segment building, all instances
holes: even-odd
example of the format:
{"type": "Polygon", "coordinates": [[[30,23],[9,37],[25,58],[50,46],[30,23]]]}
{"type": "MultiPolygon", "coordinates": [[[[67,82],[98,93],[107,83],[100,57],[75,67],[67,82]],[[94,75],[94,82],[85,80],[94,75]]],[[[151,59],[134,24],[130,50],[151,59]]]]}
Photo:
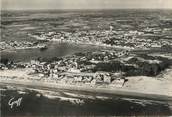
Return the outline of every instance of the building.
{"type": "Polygon", "coordinates": [[[125,83],[125,79],[118,78],[114,80],[113,80],[111,84],[111,86],[118,87],[120,88],[123,87],[124,83],[125,83]]]}

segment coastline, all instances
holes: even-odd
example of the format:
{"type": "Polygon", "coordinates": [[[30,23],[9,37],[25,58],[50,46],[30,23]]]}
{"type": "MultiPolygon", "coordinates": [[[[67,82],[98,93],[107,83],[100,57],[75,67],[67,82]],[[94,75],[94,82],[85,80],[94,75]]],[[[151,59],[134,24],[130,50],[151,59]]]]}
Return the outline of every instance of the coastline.
{"type": "Polygon", "coordinates": [[[57,82],[54,80],[46,81],[48,80],[41,80],[42,78],[35,76],[31,76],[27,74],[30,73],[29,69],[25,69],[7,70],[0,70],[0,86],[4,85],[11,86],[11,85],[16,86],[31,87],[43,89],[53,90],[54,91],[59,89],[60,90],[70,90],[75,91],[82,92],[101,93],[116,95],[133,96],[139,97],[142,98],[147,98],[160,99],[167,100],[172,102],[172,88],[171,84],[172,80],[172,68],[170,68],[166,70],[159,76],[155,77],[139,76],[127,77],[125,78],[129,80],[121,87],[117,87],[109,85],[101,85],[81,84],[73,84],[61,82],[57,82]]]}
{"type": "MultiPolygon", "coordinates": [[[[79,42],[65,41],[55,40],[50,41],[48,42],[55,42],[62,43],[73,44],[87,46],[94,46],[100,48],[100,47],[104,49],[111,50],[109,49],[122,50],[126,50],[130,51],[134,49],[133,48],[118,46],[103,45],[101,44],[102,45],[91,43],[85,43],[79,42]]],[[[28,47],[21,47],[17,48],[5,49],[0,50],[0,52],[8,52],[20,50],[35,49],[41,49],[47,47],[47,49],[48,49],[47,45],[42,45],[44,46],[40,46],[28,47]]]]}
{"type": "Polygon", "coordinates": [[[91,42],[92,43],[86,43],[88,42],[85,43],[81,41],[80,42],[68,41],[55,39],[53,40],[47,40],[50,42],[56,42],[63,43],[76,44],[85,45],[94,46],[106,48],[111,49],[111,48],[114,49],[119,49],[128,50],[132,50],[135,48],[128,47],[116,46],[114,45],[110,46],[112,45],[103,44],[97,43],[99,44],[95,43],[91,42]]]}
{"type": "Polygon", "coordinates": [[[80,91],[78,92],[80,92],[99,93],[113,95],[125,96],[141,98],[145,98],[149,99],[158,100],[169,101],[171,104],[172,100],[172,96],[169,95],[159,94],[155,92],[142,92],[136,89],[137,90],[133,90],[125,88],[119,88],[101,87],[97,87],[93,86],[93,87],[84,86],[80,86],[65,84],[67,85],[56,83],[51,83],[36,81],[28,81],[10,80],[1,80],[0,82],[0,86],[5,86],[3,85],[12,86],[16,86],[28,88],[32,88],[44,90],[46,89],[54,91],[59,90],[80,91]]]}

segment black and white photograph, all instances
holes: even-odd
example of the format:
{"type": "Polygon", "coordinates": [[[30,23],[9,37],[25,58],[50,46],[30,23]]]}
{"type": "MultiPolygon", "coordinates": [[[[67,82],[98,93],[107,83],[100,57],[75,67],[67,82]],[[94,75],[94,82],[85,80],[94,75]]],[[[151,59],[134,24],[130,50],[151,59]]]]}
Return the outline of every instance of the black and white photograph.
{"type": "Polygon", "coordinates": [[[0,57],[0,117],[60,117],[75,116],[80,117],[129,116],[152,116],[159,117],[172,116],[172,0],[0,0],[0,57]]]}

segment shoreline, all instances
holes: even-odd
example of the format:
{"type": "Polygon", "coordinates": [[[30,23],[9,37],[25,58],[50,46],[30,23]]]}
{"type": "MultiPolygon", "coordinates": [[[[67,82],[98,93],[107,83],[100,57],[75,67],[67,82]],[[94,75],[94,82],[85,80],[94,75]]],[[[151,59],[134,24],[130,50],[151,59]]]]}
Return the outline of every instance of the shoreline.
{"type": "Polygon", "coordinates": [[[48,40],[51,42],[58,42],[63,43],[67,43],[71,44],[69,43],[76,44],[85,45],[96,46],[100,47],[111,48],[124,49],[129,50],[127,49],[131,50],[134,48],[127,47],[117,46],[113,45],[109,45],[101,43],[102,44],[98,43],[98,44],[91,42],[91,43],[77,42],[70,41],[56,40],[48,40]]]}
{"type": "Polygon", "coordinates": [[[4,86],[5,85],[10,86],[8,85],[18,87],[31,88],[45,90],[47,89],[52,91],[61,90],[76,91],[83,92],[105,94],[111,95],[126,96],[132,97],[143,98],[155,100],[167,101],[172,102],[172,96],[161,94],[163,95],[149,92],[140,92],[139,90],[135,91],[130,89],[125,89],[106,87],[97,87],[93,86],[93,87],[84,86],[68,85],[70,84],[64,85],[52,83],[50,83],[35,81],[28,81],[22,82],[24,81],[6,80],[1,80],[0,82],[0,86],[4,86]]]}
{"type": "MultiPolygon", "coordinates": [[[[69,41],[61,41],[57,40],[55,41],[53,40],[48,42],[51,42],[49,43],[54,42],[62,43],[73,44],[79,45],[82,46],[80,45],[85,46],[93,46],[99,48],[107,49],[107,50],[111,49],[120,50],[126,50],[130,51],[134,49],[131,48],[119,46],[116,46],[102,45],[91,43],[92,44],[88,43],[81,43],[69,41]]],[[[22,48],[24,47],[18,48],[4,49],[0,50],[0,52],[8,52],[20,50],[35,49],[41,49],[47,47],[48,50],[48,46],[46,45],[38,47],[34,46],[36,47],[30,47],[22,48]]]]}
{"type": "MultiPolygon", "coordinates": [[[[69,41],[55,40],[46,40],[49,42],[54,42],[63,43],[74,44],[86,46],[90,46],[101,47],[105,49],[111,49],[124,50],[133,51],[137,50],[136,51],[140,50],[144,51],[142,50],[150,50],[153,48],[141,48],[127,47],[113,45],[101,44],[97,44],[92,42],[92,43],[77,42],[69,41]]],[[[32,49],[40,49],[45,47],[48,45],[44,45],[40,46],[26,47],[25,48],[21,47],[17,48],[5,49],[0,50],[0,52],[17,51],[16,50],[32,49]]],[[[44,40],[40,40],[38,41],[42,41],[44,40]]]]}

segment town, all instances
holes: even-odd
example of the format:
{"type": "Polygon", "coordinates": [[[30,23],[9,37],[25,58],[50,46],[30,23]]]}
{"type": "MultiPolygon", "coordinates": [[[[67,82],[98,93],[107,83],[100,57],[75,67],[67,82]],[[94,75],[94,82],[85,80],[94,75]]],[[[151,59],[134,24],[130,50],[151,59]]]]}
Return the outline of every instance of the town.
{"type": "Polygon", "coordinates": [[[21,49],[37,48],[46,48],[46,44],[40,43],[36,41],[36,42],[23,41],[19,42],[15,41],[1,41],[0,44],[0,51],[6,50],[21,49]]]}
{"type": "Polygon", "coordinates": [[[85,31],[79,30],[81,31],[67,32],[63,31],[57,32],[37,32],[32,34],[28,34],[28,35],[37,39],[37,40],[52,41],[69,42],[83,44],[90,44],[100,46],[112,47],[128,49],[145,49],[162,47],[167,45],[172,46],[172,40],[171,40],[167,38],[172,38],[159,34],[163,31],[166,32],[166,29],[162,30],[158,30],[155,28],[147,28],[140,31],[134,30],[124,31],[126,30],[120,31],[122,30],[114,30],[114,29],[111,25],[109,30],[93,30],[85,31]]]}
{"type": "Polygon", "coordinates": [[[172,65],[172,59],[169,59],[158,56],[136,55],[128,51],[109,51],[104,50],[102,51],[98,51],[81,53],[76,53],[72,55],[60,58],[52,58],[51,60],[45,61],[40,58],[36,60],[32,60],[28,63],[14,63],[10,61],[6,60],[1,60],[0,70],[17,69],[22,69],[27,71],[27,76],[23,80],[37,81],[48,82],[58,84],[90,86],[99,86],[122,87],[127,81],[126,77],[131,76],[138,76],[136,75],[145,76],[156,76],[164,70],[172,65]]]}

